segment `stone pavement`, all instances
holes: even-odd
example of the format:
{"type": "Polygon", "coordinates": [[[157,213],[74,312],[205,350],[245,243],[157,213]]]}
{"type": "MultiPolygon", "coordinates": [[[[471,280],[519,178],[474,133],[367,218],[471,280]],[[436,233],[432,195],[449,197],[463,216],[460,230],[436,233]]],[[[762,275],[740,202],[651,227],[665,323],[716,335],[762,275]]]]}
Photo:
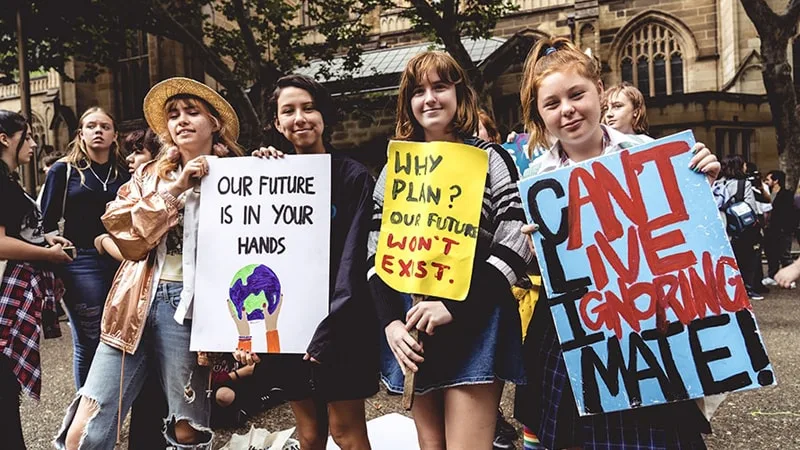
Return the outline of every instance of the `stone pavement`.
{"type": "MultiPolygon", "coordinates": [[[[756,302],[753,306],[764,338],[769,356],[777,374],[778,386],[729,395],[711,422],[715,433],[707,439],[708,447],[715,450],[744,449],[800,449],[800,290],[785,290],[773,288],[763,301],[756,302]]],[[[38,405],[30,399],[24,399],[22,410],[25,437],[29,450],[51,449],[50,441],[60,426],[65,409],[74,395],[71,358],[72,350],[67,323],[61,323],[65,337],[43,343],[43,367],[44,373],[42,401],[38,405]]],[[[293,418],[287,405],[267,411],[255,419],[255,425],[272,430],[284,429],[293,426],[293,418]]],[[[382,392],[367,401],[368,420],[391,412],[401,412],[399,398],[388,396],[382,392]]],[[[509,417],[513,408],[513,387],[507,387],[502,402],[503,409],[509,417]]],[[[215,448],[219,447],[232,432],[245,433],[249,427],[238,430],[219,430],[215,448]]],[[[119,380],[108,380],[110,384],[119,380]]],[[[126,449],[124,444],[118,448],[126,449]]]]}

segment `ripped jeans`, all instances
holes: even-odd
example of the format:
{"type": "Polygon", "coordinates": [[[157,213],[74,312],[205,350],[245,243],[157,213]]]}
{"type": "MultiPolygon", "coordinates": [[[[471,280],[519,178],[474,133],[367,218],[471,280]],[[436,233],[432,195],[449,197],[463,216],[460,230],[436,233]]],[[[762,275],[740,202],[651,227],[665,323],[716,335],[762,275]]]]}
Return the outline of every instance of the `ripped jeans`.
{"type": "Polygon", "coordinates": [[[78,248],[76,257],[71,264],[65,264],[59,274],[64,283],[66,290],[64,300],[71,325],[72,339],[74,347],[73,362],[74,382],[78,390],[85,382],[97,348],[99,343],[101,318],[103,307],[119,263],[106,255],[99,255],[94,248],[88,249],[78,248]]]}
{"type": "Polygon", "coordinates": [[[113,449],[117,438],[117,423],[120,404],[119,396],[122,391],[121,407],[123,420],[142,388],[148,373],[154,371],[158,374],[167,397],[169,413],[165,423],[164,434],[168,443],[179,449],[210,449],[213,435],[208,427],[210,418],[210,400],[206,394],[208,379],[208,369],[197,365],[196,353],[189,351],[191,321],[187,320],[183,325],[178,324],[173,318],[180,296],[182,283],[160,282],[147,318],[141,342],[134,354],[125,354],[124,371],[122,364],[122,352],[102,342],[98,348],[85,385],[79,390],[77,399],[71,404],[55,442],[57,448],[64,449],[68,429],[73,420],[80,398],[84,397],[99,404],[99,410],[93,413],[87,424],[81,439],[80,449],[95,450],[113,449]],[[178,444],[174,429],[175,421],[186,420],[196,430],[201,431],[202,437],[200,444],[178,444]]]}

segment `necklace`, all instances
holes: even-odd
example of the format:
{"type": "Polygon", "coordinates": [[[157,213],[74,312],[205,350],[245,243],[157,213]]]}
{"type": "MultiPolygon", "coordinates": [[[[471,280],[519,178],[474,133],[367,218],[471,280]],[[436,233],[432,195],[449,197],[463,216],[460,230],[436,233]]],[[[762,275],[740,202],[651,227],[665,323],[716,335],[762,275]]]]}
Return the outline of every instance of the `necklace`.
{"type": "Polygon", "coordinates": [[[93,169],[90,162],[89,168],[92,173],[97,180],[101,183],[104,192],[107,192],[107,185],[109,181],[110,175],[112,169],[109,165],[109,168],[104,182],[96,173],[93,169]]]}

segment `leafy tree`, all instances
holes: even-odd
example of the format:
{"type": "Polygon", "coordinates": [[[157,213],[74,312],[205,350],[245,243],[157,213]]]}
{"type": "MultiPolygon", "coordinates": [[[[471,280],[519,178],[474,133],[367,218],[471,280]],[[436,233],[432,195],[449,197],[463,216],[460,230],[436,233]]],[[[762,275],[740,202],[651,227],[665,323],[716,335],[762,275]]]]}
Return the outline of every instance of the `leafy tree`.
{"type": "Polygon", "coordinates": [[[781,167],[787,174],[787,186],[794,187],[800,178],[800,123],[797,112],[797,99],[792,78],[792,69],[788,61],[787,50],[789,42],[797,33],[798,18],[800,20],[800,0],[790,0],[785,11],[781,14],[774,12],[764,0],[740,0],[746,13],[756,28],[761,41],[761,55],[763,62],[762,74],[777,134],[777,145],[781,167]]]}
{"type": "MultiPolygon", "coordinates": [[[[369,16],[377,8],[397,8],[394,0],[65,0],[9,0],[9,6],[0,10],[0,30],[14,30],[16,7],[22,7],[25,14],[29,67],[54,68],[64,74],[65,63],[72,58],[87,64],[82,80],[91,80],[104,67],[113,67],[124,50],[129,34],[139,31],[171,39],[190,47],[203,61],[205,71],[226,88],[224,94],[237,110],[242,122],[242,143],[253,145],[265,142],[266,101],[277,78],[313,59],[330,60],[343,53],[346,60],[338,72],[349,73],[359,66],[362,49],[372,31],[369,16]],[[209,20],[211,14],[224,17],[231,26],[224,26],[209,20]]],[[[483,75],[471,60],[459,37],[464,36],[487,38],[501,16],[515,8],[510,0],[409,0],[401,10],[401,15],[411,20],[414,30],[443,43],[445,47],[467,71],[476,89],[480,92],[485,88],[483,75]]],[[[16,36],[12,32],[0,34],[0,73],[13,74],[16,68],[16,36]]],[[[11,74],[0,80],[11,83],[11,74]]],[[[331,71],[323,69],[323,77],[331,71]]]]}
{"type": "MultiPolygon", "coordinates": [[[[263,126],[266,122],[266,101],[277,78],[311,59],[318,58],[329,61],[340,51],[346,52],[345,70],[351,70],[360,64],[360,52],[370,30],[365,20],[357,20],[375,8],[379,0],[326,0],[324,9],[311,7],[302,10],[302,2],[271,0],[56,0],[15,0],[16,6],[25,8],[25,17],[29,67],[54,68],[64,74],[65,64],[70,58],[87,63],[87,70],[81,75],[83,80],[92,80],[103,67],[113,67],[124,50],[129,34],[139,31],[175,40],[193,49],[203,61],[205,71],[224,86],[226,97],[238,111],[242,124],[242,143],[254,145],[265,141],[263,126]],[[227,19],[228,24],[213,23],[209,18],[212,13],[227,19]],[[302,13],[316,27],[312,30],[301,18],[302,13]]],[[[4,32],[0,39],[0,73],[13,74],[16,68],[16,35],[4,32]]],[[[0,10],[0,29],[15,30],[15,7],[0,10]]],[[[10,74],[0,81],[13,81],[10,74]]]]}

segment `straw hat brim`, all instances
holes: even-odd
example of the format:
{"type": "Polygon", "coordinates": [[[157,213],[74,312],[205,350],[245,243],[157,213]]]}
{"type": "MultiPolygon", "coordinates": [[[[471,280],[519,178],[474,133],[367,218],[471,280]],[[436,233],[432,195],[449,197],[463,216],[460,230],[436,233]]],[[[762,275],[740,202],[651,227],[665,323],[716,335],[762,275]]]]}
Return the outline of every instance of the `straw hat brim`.
{"type": "Polygon", "coordinates": [[[153,86],[144,98],[143,104],[144,116],[150,128],[160,135],[168,134],[167,125],[167,114],[164,107],[168,99],[174,96],[182,94],[189,94],[203,99],[215,109],[224,125],[231,130],[233,139],[238,140],[240,128],[238,116],[232,106],[216,91],[204,84],[192,79],[183,77],[173,77],[160,82],[153,86]]]}

